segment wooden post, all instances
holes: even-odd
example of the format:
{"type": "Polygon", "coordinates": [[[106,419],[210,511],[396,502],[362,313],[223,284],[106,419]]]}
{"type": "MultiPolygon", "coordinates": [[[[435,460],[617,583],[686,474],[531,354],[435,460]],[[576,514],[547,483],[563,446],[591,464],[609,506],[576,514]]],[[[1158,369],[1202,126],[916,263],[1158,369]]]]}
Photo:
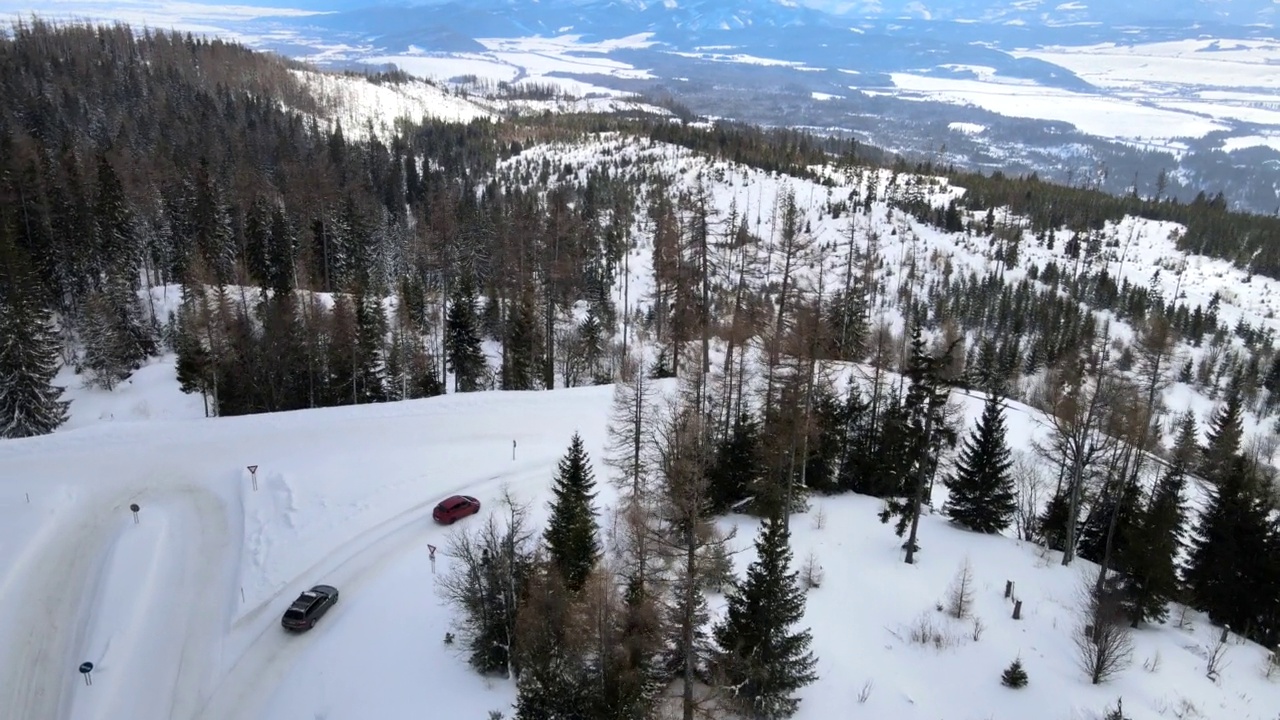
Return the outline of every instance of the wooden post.
{"type": "Polygon", "coordinates": [[[1004,599],[1011,599],[1013,595],[1014,585],[1013,581],[1007,580],[1004,593],[1004,599]]]}
{"type": "Polygon", "coordinates": [[[1017,600],[1016,599],[1012,616],[1014,620],[1021,620],[1022,600],[1017,600]]]}

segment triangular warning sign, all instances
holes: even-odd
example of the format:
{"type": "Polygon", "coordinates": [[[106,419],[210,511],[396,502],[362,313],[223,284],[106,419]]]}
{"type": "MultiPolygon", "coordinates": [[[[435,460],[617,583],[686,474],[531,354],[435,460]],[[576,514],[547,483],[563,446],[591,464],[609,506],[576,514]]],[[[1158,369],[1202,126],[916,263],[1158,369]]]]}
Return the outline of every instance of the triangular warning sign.
{"type": "Polygon", "coordinates": [[[256,473],[257,468],[258,470],[258,465],[249,465],[248,468],[249,472],[252,474],[256,473]]]}

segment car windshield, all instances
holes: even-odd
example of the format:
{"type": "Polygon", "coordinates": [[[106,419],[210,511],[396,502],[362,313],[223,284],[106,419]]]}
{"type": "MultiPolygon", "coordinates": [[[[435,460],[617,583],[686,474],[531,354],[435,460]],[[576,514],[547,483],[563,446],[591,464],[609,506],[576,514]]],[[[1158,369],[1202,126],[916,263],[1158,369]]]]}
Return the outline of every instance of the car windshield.
{"type": "Polygon", "coordinates": [[[304,612],[301,610],[291,608],[285,612],[285,617],[289,619],[299,620],[304,618],[305,616],[304,612]]]}

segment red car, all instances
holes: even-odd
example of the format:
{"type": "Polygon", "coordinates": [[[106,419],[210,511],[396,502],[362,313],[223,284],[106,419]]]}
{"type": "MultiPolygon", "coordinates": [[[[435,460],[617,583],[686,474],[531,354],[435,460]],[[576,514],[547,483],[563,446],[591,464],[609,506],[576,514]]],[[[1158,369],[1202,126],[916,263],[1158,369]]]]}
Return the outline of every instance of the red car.
{"type": "Polygon", "coordinates": [[[436,506],[433,512],[433,519],[440,524],[451,524],[464,517],[478,513],[481,505],[480,501],[474,497],[462,495],[456,495],[445,499],[436,506]]]}

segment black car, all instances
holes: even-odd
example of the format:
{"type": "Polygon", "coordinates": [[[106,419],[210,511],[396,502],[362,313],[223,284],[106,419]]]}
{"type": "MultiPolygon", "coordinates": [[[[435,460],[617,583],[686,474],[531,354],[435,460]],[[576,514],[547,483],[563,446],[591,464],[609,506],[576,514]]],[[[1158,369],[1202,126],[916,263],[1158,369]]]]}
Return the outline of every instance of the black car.
{"type": "Polygon", "coordinates": [[[284,613],[281,623],[286,630],[304,631],[314,627],[316,621],[326,613],[339,600],[339,592],[336,588],[326,585],[317,585],[301,594],[284,613]]]}

